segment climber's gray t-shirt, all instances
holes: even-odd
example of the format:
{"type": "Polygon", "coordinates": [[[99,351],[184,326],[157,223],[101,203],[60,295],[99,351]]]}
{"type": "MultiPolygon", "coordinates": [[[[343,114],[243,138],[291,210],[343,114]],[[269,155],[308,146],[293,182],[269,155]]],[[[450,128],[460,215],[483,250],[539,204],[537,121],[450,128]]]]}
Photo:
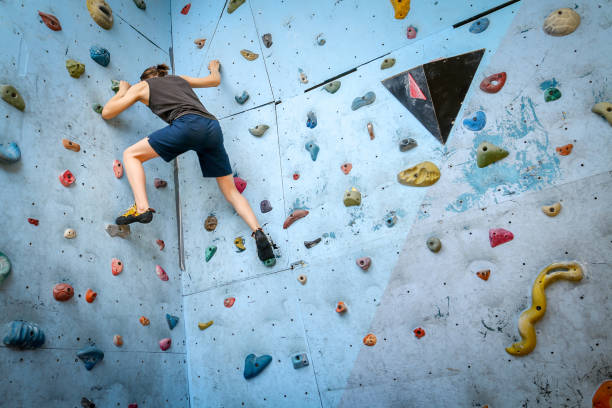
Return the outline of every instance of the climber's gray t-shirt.
{"type": "Polygon", "coordinates": [[[149,107],[153,113],[169,124],[174,120],[186,114],[196,114],[210,119],[217,120],[215,116],[208,112],[192,89],[188,82],[179,76],[172,75],[168,75],[163,77],[154,77],[145,79],[149,86],[149,107]]]}

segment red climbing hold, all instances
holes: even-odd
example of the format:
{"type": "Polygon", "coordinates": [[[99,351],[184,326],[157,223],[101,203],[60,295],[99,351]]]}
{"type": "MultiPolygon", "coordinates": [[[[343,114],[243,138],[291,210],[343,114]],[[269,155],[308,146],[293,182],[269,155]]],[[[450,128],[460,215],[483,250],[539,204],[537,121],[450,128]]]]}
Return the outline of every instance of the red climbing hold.
{"type": "Polygon", "coordinates": [[[123,167],[120,161],[116,159],[113,163],[113,170],[116,178],[121,178],[123,174],[123,167]]]}
{"type": "Polygon", "coordinates": [[[128,408],[138,408],[138,404],[134,403],[130,403],[129,405],[128,403],[128,408]]]}
{"type": "Polygon", "coordinates": [[[157,239],[156,242],[159,247],[160,251],[164,249],[165,248],[165,244],[163,240],[159,239],[157,239]]]}
{"type": "Polygon", "coordinates": [[[343,301],[339,301],[336,308],[336,312],[340,314],[345,313],[347,310],[347,308],[344,302],[343,301]]]}
{"type": "Polygon", "coordinates": [[[74,296],[74,290],[72,286],[66,283],[59,283],[54,286],[53,291],[53,295],[56,301],[66,301],[70,299],[74,296]]]}
{"type": "Polygon", "coordinates": [[[169,279],[168,275],[160,265],[156,265],[156,273],[159,278],[163,281],[168,281],[169,279]]]}
{"type": "Polygon", "coordinates": [[[417,328],[413,331],[416,337],[420,339],[421,338],[424,336],[425,336],[425,330],[419,327],[420,328],[417,328]]]}
{"type": "Polygon", "coordinates": [[[350,172],[352,168],[352,164],[350,163],[344,163],[341,167],[342,172],[346,175],[348,175],[350,172]]]}
{"type": "Polygon", "coordinates": [[[566,144],[568,145],[561,146],[556,148],[556,150],[560,155],[565,156],[569,155],[572,151],[573,147],[573,144],[566,144]]]}
{"type": "Polygon", "coordinates": [[[38,13],[40,16],[44,24],[50,29],[54,31],[60,31],[62,30],[61,25],[58,19],[53,15],[38,11],[38,13]]]}
{"type": "Polygon", "coordinates": [[[119,259],[113,258],[111,262],[111,271],[114,276],[116,276],[120,274],[122,272],[123,268],[123,264],[119,259]]]}
{"type": "Polygon", "coordinates": [[[483,79],[480,85],[480,89],[485,92],[490,93],[496,93],[502,89],[506,81],[507,75],[505,71],[500,73],[494,74],[483,79]]]}
{"type": "Polygon", "coordinates": [[[159,341],[160,350],[165,351],[170,348],[171,344],[171,339],[169,338],[165,338],[159,341]]]}
{"type": "Polygon", "coordinates": [[[299,173],[295,172],[293,175],[293,180],[298,180],[300,176],[299,173]]]}
{"type": "Polygon", "coordinates": [[[511,241],[514,237],[513,233],[509,231],[502,228],[489,229],[489,236],[490,244],[492,248],[507,242],[511,241]]]}
{"type": "Polygon", "coordinates": [[[238,191],[241,193],[244,191],[247,185],[247,182],[243,179],[239,177],[235,176],[234,179],[234,183],[238,191]]]}
{"type": "Polygon", "coordinates": [[[61,184],[67,187],[75,181],[75,177],[73,175],[69,170],[65,170],[65,172],[60,175],[59,178],[61,184]]]}
{"type": "Polygon", "coordinates": [[[309,211],[301,209],[297,209],[299,210],[294,210],[285,221],[282,228],[286,229],[290,226],[296,221],[304,217],[309,214],[309,211]]]}
{"type": "Polygon", "coordinates": [[[167,186],[167,182],[164,180],[159,178],[155,178],[154,180],[154,184],[155,188],[159,189],[160,188],[164,188],[167,186]]]}
{"type": "Polygon", "coordinates": [[[425,96],[414,79],[410,73],[409,74],[409,90],[411,98],[426,100],[425,96]]]}
{"type": "Polygon", "coordinates": [[[27,221],[31,224],[35,226],[38,226],[39,224],[39,220],[32,218],[28,218],[27,221]]]}
{"type": "Polygon", "coordinates": [[[189,13],[191,5],[191,3],[189,3],[183,7],[181,11],[181,14],[186,15],[189,13]]]}
{"type": "Polygon", "coordinates": [[[224,300],[224,305],[226,308],[230,308],[234,305],[235,301],[235,298],[233,297],[229,297],[224,300]]]}

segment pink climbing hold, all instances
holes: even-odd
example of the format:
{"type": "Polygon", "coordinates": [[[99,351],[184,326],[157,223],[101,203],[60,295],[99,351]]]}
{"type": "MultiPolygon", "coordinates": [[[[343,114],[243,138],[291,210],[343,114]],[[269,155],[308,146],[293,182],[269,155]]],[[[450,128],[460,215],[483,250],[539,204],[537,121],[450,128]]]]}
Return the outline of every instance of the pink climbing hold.
{"type": "Polygon", "coordinates": [[[369,257],[363,257],[356,260],[357,265],[363,270],[368,270],[371,265],[371,258],[369,257]]]}
{"type": "Polygon", "coordinates": [[[157,239],[156,242],[159,247],[160,251],[161,251],[165,248],[165,244],[163,240],[159,239],[157,239]]]}
{"type": "Polygon", "coordinates": [[[123,167],[120,161],[116,159],[113,163],[113,170],[116,178],[121,178],[123,174],[123,167]]]}
{"type": "Polygon", "coordinates": [[[160,265],[156,265],[156,273],[159,278],[163,281],[168,281],[169,279],[168,275],[160,265]]]}
{"type": "Polygon", "coordinates": [[[168,350],[170,348],[171,344],[171,339],[169,338],[164,338],[159,341],[159,345],[161,350],[164,351],[168,350]]]}
{"type": "Polygon", "coordinates": [[[234,305],[235,301],[235,298],[233,297],[229,297],[224,300],[224,305],[226,308],[230,308],[234,305]]]}
{"type": "Polygon", "coordinates": [[[245,189],[247,185],[247,182],[243,179],[239,177],[235,176],[237,177],[234,177],[234,182],[237,189],[241,194],[245,189]]]}
{"type": "Polygon", "coordinates": [[[341,167],[342,172],[346,175],[348,175],[350,172],[352,168],[352,164],[350,163],[344,163],[341,167]]]}
{"type": "Polygon", "coordinates": [[[67,187],[73,183],[74,183],[75,179],[74,175],[68,170],[65,170],[59,177],[60,183],[66,187],[67,187]]]}
{"type": "Polygon", "coordinates": [[[115,276],[119,275],[122,271],[123,269],[123,265],[122,261],[116,258],[113,258],[111,262],[111,271],[114,276],[115,276]]]}
{"type": "Polygon", "coordinates": [[[411,98],[426,100],[425,96],[414,79],[410,73],[409,74],[409,90],[411,98]]]}
{"type": "Polygon", "coordinates": [[[489,236],[490,244],[492,248],[510,241],[513,240],[514,236],[512,232],[509,231],[502,228],[495,228],[489,230],[489,236]]]}
{"type": "Polygon", "coordinates": [[[416,38],[418,29],[412,25],[407,28],[407,37],[408,39],[412,39],[416,38]]]}
{"type": "Polygon", "coordinates": [[[132,404],[128,404],[128,408],[138,408],[138,404],[134,403],[130,403],[132,404]]]}

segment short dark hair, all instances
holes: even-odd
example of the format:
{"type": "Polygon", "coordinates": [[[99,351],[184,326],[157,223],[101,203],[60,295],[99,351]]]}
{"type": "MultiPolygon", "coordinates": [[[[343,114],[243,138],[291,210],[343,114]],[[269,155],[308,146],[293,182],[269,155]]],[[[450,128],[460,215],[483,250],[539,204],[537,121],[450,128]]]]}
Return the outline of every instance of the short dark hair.
{"type": "Polygon", "coordinates": [[[144,70],[140,78],[142,80],[153,77],[163,77],[167,75],[169,68],[166,64],[157,64],[159,65],[152,66],[144,70]]]}

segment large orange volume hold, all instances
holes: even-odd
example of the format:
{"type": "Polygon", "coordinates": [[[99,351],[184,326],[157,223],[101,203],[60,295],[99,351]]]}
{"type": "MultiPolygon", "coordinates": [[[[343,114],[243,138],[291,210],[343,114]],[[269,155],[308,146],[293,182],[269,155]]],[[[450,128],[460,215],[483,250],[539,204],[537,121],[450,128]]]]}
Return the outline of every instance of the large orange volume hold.
{"type": "Polygon", "coordinates": [[[395,11],[395,18],[398,19],[404,19],[408,13],[410,9],[410,0],[390,0],[393,7],[395,11]]]}

